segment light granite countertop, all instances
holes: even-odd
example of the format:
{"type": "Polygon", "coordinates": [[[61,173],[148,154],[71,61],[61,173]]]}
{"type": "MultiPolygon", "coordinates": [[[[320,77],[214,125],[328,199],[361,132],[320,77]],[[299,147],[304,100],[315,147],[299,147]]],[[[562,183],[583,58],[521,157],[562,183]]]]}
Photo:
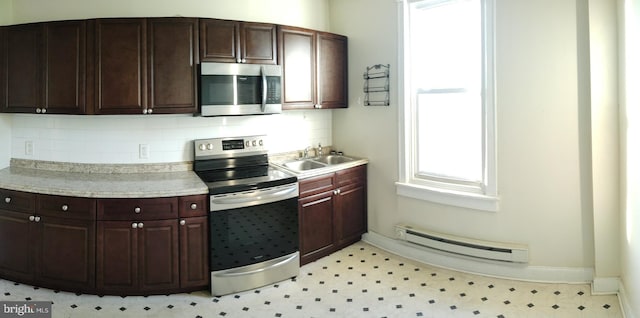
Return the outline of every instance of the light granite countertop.
{"type": "Polygon", "coordinates": [[[204,194],[208,194],[208,188],[195,173],[188,168],[189,164],[117,165],[98,165],[46,162],[40,161],[18,160],[13,159],[10,167],[0,170],[0,188],[19,191],[53,195],[95,198],[142,198],[178,196],[204,194]]]}

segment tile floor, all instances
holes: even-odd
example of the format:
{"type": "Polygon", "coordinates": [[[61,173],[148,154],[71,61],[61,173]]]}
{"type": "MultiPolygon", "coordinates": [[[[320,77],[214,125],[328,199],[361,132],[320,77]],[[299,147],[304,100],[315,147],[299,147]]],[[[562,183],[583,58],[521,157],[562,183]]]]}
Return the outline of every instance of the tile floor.
{"type": "Polygon", "coordinates": [[[325,317],[571,317],[623,317],[617,296],[591,296],[589,284],[554,284],[532,283],[485,277],[438,268],[411,261],[364,243],[360,242],[303,267],[297,278],[249,291],[221,297],[212,297],[206,291],[165,296],[131,297],[80,295],[56,291],[0,280],[0,301],[27,300],[53,302],[53,317],[156,317],[325,317]]]}

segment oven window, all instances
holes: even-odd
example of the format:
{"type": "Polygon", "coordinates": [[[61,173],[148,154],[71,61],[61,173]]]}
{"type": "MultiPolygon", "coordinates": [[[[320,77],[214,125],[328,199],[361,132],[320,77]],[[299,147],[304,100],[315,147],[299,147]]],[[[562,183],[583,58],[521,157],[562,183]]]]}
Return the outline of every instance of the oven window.
{"type": "Polygon", "coordinates": [[[234,76],[230,75],[203,75],[201,78],[201,105],[234,105],[234,89],[233,84],[234,76]]]}
{"type": "Polygon", "coordinates": [[[299,240],[298,235],[298,208],[297,197],[266,204],[229,210],[211,212],[210,223],[211,234],[210,238],[211,254],[210,266],[212,271],[228,269],[262,262],[298,251],[299,240]]]}

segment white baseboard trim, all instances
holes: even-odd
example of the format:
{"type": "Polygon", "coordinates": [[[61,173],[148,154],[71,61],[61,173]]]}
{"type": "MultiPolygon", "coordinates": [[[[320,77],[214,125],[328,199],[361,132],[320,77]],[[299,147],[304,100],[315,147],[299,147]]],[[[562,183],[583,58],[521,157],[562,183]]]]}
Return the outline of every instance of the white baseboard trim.
{"type": "Polygon", "coordinates": [[[640,318],[640,317],[638,317],[634,316],[626,290],[623,282],[620,282],[619,286],[618,297],[620,304],[620,305],[624,318],[640,318]]]}
{"type": "Polygon", "coordinates": [[[510,263],[478,259],[435,250],[404,241],[393,239],[370,231],[364,234],[362,240],[370,244],[400,256],[434,266],[480,275],[493,277],[536,282],[567,283],[590,283],[593,279],[593,268],[576,268],[531,266],[526,264],[510,263]]]}
{"type": "Polygon", "coordinates": [[[617,294],[619,290],[620,283],[620,279],[617,277],[594,277],[591,287],[591,291],[593,295],[604,295],[617,294]]]}

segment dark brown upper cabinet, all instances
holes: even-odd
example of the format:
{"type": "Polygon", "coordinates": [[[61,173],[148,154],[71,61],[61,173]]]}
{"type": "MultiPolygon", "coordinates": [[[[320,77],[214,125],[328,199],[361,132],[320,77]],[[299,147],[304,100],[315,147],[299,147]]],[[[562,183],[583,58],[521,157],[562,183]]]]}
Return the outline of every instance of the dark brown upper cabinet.
{"type": "Polygon", "coordinates": [[[59,22],[28,24],[5,27],[4,32],[1,57],[3,66],[0,72],[3,78],[0,82],[2,86],[0,95],[3,101],[1,105],[4,112],[32,113],[52,113],[81,114],[86,112],[85,88],[86,28],[86,21],[63,21],[59,22]]]}
{"type": "Polygon", "coordinates": [[[100,19],[96,21],[95,42],[96,55],[95,70],[95,113],[100,114],[194,113],[197,109],[196,93],[197,59],[197,38],[198,30],[197,19],[181,18],[159,18],[155,19],[100,19]]]}
{"type": "Polygon", "coordinates": [[[281,26],[278,33],[279,39],[279,63],[283,69],[283,93],[282,103],[284,109],[314,108],[316,104],[316,69],[315,65],[316,43],[316,31],[292,27],[281,26]]]}
{"type": "Polygon", "coordinates": [[[317,36],[317,52],[316,63],[317,75],[317,101],[319,108],[344,108],[348,107],[348,51],[347,38],[340,35],[322,32],[319,32],[317,36]]]}
{"type": "Polygon", "coordinates": [[[283,109],[307,109],[344,108],[348,107],[347,88],[348,81],[347,38],[340,35],[292,27],[282,26],[278,30],[279,44],[279,63],[283,68],[283,109]]]}
{"type": "Polygon", "coordinates": [[[213,19],[200,19],[200,56],[202,61],[211,62],[236,63],[263,64],[277,64],[276,41],[276,25],[272,24],[243,22],[213,19]]]}
{"type": "Polygon", "coordinates": [[[197,113],[197,76],[198,44],[198,20],[187,18],[157,18],[148,20],[148,73],[149,79],[148,88],[148,109],[157,114],[164,113],[197,113]]]}
{"type": "Polygon", "coordinates": [[[95,113],[100,114],[138,114],[147,113],[147,98],[146,93],[147,89],[146,48],[146,19],[97,19],[95,27],[95,113]]]}

